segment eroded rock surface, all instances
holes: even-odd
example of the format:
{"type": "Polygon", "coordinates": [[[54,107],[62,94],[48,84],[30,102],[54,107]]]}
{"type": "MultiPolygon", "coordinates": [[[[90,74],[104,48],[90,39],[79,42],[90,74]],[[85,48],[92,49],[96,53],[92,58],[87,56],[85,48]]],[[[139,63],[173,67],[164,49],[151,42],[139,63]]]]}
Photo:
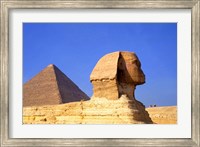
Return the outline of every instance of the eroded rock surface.
{"type": "Polygon", "coordinates": [[[23,108],[23,123],[26,124],[137,124],[152,123],[151,121],[147,121],[149,116],[148,117],[148,113],[142,113],[145,111],[139,111],[144,108],[143,107],[140,103],[136,103],[132,101],[127,97],[123,95],[117,100],[110,100],[106,98],[96,98],[88,101],[74,102],[65,104],[55,105],[43,106],[31,107],[27,107],[23,108]]]}
{"type": "MultiPolygon", "coordinates": [[[[136,105],[127,98],[123,96],[117,100],[109,100],[105,98],[96,98],[96,100],[93,99],[90,101],[74,102],[65,104],[55,105],[42,106],[24,107],[23,110],[23,123],[26,124],[144,124],[144,121],[137,121],[142,119],[140,117],[146,118],[145,114],[140,115],[139,112],[134,110],[136,105]]],[[[156,107],[146,108],[151,118],[155,124],[177,124],[177,106],[171,106],[169,107],[156,107]]]]}

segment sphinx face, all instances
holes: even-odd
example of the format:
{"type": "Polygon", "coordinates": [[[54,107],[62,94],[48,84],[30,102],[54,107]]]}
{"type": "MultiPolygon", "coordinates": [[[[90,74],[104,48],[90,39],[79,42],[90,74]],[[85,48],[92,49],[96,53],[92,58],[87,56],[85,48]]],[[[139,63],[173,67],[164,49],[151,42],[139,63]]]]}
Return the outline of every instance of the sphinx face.
{"type": "Polygon", "coordinates": [[[145,76],[141,68],[141,64],[138,58],[134,53],[126,52],[120,52],[120,55],[118,63],[118,81],[124,83],[133,83],[135,85],[139,85],[145,83],[145,76]]]}

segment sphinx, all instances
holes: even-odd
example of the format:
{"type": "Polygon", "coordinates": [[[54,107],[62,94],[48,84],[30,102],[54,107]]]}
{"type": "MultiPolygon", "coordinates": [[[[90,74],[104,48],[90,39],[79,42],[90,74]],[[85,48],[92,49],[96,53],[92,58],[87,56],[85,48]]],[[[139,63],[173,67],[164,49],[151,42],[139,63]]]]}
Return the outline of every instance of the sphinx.
{"type": "MultiPolygon", "coordinates": [[[[136,54],[132,52],[119,51],[117,52],[109,53],[101,58],[97,63],[92,72],[90,76],[90,81],[93,86],[93,95],[90,101],[98,102],[99,101],[103,101],[103,104],[109,104],[109,107],[102,106],[102,112],[104,109],[109,110],[115,110],[123,120],[133,124],[138,123],[145,123],[149,124],[153,123],[148,113],[145,109],[145,107],[140,101],[136,100],[134,93],[137,85],[145,84],[145,76],[141,68],[141,64],[136,54]]],[[[112,115],[111,119],[114,114],[112,115]]]]}

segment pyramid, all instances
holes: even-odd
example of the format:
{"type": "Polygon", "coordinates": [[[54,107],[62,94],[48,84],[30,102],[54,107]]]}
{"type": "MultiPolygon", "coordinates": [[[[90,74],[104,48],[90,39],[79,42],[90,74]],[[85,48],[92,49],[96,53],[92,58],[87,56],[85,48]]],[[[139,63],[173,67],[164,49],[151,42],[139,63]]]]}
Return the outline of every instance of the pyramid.
{"type": "Polygon", "coordinates": [[[83,100],[87,100],[90,98],[72,81],[61,71],[55,66],[55,65],[51,64],[48,66],[39,73],[34,77],[23,85],[23,106],[33,106],[48,105],[52,105],[65,103],[83,100]]]}

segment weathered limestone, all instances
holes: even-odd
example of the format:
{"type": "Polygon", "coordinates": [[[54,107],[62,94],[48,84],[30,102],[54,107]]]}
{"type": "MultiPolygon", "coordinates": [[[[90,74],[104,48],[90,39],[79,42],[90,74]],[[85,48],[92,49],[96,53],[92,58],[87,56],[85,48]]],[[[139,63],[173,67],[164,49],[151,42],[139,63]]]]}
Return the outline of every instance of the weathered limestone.
{"type": "Polygon", "coordinates": [[[110,100],[106,98],[96,98],[89,101],[74,102],[65,104],[58,105],[31,107],[27,107],[23,108],[23,123],[26,124],[82,124],[137,124],[152,123],[151,121],[147,121],[148,115],[148,113],[141,113],[140,109],[142,109],[139,107],[143,107],[140,103],[136,103],[132,101],[127,97],[123,95],[117,100],[110,100]]]}
{"type": "Polygon", "coordinates": [[[78,86],[77,86],[63,73],[62,73],[55,65],[51,64],[48,66],[38,74],[26,83],[24,84],[23,89],[23,106],[33,106],[48,105],[52,105],[65,103],[70,102],[79,101],[82,99],[88,100],[89,98],[85,93],[80,90],[78,86]]]}
{"type": "MultiPolygon", "coordinates": [[[[26,107],[23,108],[23,124],[144,124],[144,121],[138,121],[140,115],[139,112],[129,108],[134,107],[133,103],[127,103],[131,101],[122,96],[122,98],[115,100],[109,100],[105,98],[99,98],[98,101],[93,100],[89,101],[79,102],[75,102],[57,105],[40,106],[26,107]]],[[[146,108],[154,124],[177,124],[177,106],[172,106],[170,107],[158,107],[146,108]]]]}
{"type": "Polygon", "coordinates": [[[90,76],[90,81],[92,82],[93,86],[93,96],[96,97],[105,97],[109,99],[118,99],[119,97],[118,89],[117,84],[117,77],[116,79],[117,74],[118,60],[120,54],[118,53],[120,52],[116,52],[114,53],[108,54],[101,58],[96,65],[92,72],[90,76]]]}

